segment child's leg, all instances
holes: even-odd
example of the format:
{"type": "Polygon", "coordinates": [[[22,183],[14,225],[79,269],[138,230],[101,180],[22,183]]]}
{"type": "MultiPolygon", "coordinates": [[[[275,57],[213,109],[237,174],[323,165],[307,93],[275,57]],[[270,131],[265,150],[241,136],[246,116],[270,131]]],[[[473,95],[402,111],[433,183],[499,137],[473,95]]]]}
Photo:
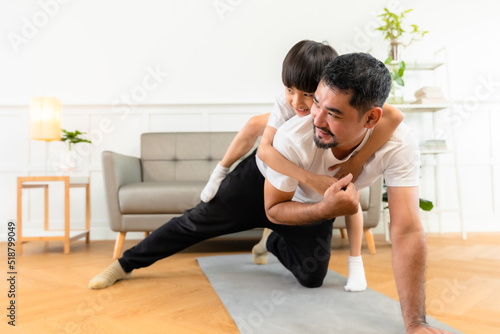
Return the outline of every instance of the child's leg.
{"type": "Polygon", "coordinates": [[[209,202],[216,194],[222,181],[228,173],[230,167],[239,159],[250,151],[254,145],[258,137],[261,136],[266,126],[270,114],[262,114],[264,115],[253,116],[237,134],[231,143],[223,158],[215,168],[207,184],[201,193],[200,197],[203,202],[209,202]]]}
{"type": "Polygon", "coordinates": [[[344,287],[346,291],[362,291],[366,290],[367,285],[361,254],[361,248],[363,233],[363,215],[360,205],[356,214],[349,216],[345,216],[346,226],[350,247],[350,254],[348,262],[348,266],[349,274],[346,286],[344,287]]]}

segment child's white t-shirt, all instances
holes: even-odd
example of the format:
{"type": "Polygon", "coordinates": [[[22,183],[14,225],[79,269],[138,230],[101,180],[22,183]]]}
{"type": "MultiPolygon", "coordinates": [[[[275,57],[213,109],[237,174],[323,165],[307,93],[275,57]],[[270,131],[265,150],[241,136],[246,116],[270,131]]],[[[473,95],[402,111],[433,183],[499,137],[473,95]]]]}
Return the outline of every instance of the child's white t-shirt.
{"type": "Polygon", "coordinates": [[[295,112],[293,108],[287,103],[284,92],[282,95],[276,96],[274,105],[269,117],[267,125],[276,128],[274,129],[279,129],[287,120],[295,116],[295,112]]]}
{"type": "MultiPolygon", "coordinates": [[[[276,128],[274,129],[279,129],[285,122],[291,118],[296,115],[294,109],[287,103],[285,96],[285,92],[275,97],[275,102],[274,104],[268,120],[267,125],[276,128]]],[[[256,155],[256,163],[260,171],[265,178],[266,172],[267,167],[261,159],[256,155]]]]}

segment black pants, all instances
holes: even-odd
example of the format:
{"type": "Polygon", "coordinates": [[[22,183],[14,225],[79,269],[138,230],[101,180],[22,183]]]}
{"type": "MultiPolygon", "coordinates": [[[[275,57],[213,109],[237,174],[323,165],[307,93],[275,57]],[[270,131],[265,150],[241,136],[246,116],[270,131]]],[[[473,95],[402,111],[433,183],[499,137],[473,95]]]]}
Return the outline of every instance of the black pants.
{"type": "Polygon", "coordinates": [[[208,203],[201,202],[194,208],[187,211],[180,217],[174,218],[157,229],[135,246],[124,253],[123,257],[118,260],[126,272],[148,266],[159,260],[174,254],[194,244],[207,239],[226,234],[252,229],[258,227],[267,227],[274,231],[269,237],[267,243],[267,249],[276,256],[285,267],[291,271],[301,284],[307,287],[317,287],[321,285],[328,269],[332,229],[332,220],[320,222],[310,225],[293,226],[274,224],[267,219],[264,207],[264,178],[255,163],[255,151],[238,165],[223,181],[215,197],[208,203]]]}

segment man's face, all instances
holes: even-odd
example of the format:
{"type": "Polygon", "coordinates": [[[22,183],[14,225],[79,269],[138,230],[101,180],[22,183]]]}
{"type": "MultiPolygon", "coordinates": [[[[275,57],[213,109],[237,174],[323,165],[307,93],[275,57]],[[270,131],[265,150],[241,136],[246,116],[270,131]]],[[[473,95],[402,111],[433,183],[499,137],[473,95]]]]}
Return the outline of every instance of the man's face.
{"type": "Polygon", "coordinates": [[[297,116],[302,117],[309,115],[311,110],[311,106],[313,102],[313,93],[309,93],[299,90],[294,87],[285,87],[285,97],[287,102],[294,110],[297,116]]]}
{"type": "Polygon", "coordinates": [[[341,159],[352,151],[362,140],[366,132],[365,121],[366,115],[359,121],[358,111],[349,104],[351,93],[347,94],[333,90],[327,86],[321,81],[314,95],[314,101],[311,110],[314,128],[314,139],[317,146],[321,148],[331,148],[336,157],[341,159]]]}

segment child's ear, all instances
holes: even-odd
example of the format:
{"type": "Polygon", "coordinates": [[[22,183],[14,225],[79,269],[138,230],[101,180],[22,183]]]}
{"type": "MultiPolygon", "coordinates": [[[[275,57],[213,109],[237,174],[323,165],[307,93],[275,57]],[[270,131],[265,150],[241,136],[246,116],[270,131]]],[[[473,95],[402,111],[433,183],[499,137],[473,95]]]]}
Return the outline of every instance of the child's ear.
{"type": "Polygon", "coordinates": [[[365,113],[365,126],[368,130],[369,129],[373,128],[379,121],[382,115],[382,109],[379,107],[374,107],[365,113]]]}

